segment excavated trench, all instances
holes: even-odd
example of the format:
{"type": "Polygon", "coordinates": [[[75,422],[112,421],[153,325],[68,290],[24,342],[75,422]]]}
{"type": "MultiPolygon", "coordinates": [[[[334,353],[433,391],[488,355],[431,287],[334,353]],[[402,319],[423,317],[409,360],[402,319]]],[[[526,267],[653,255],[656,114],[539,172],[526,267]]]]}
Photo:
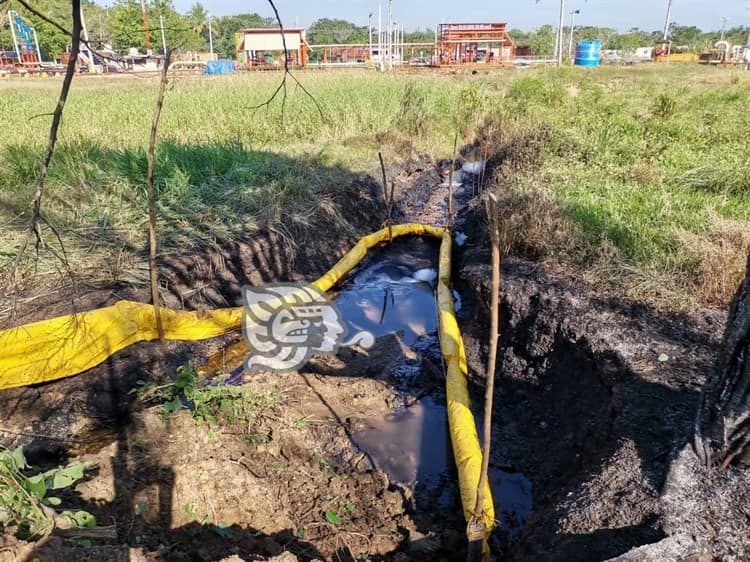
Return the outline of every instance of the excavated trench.
{"type": "MultiPolygon", "coordinates": [[[[187,411],[179,412],[166,427],[157,410],[134,406],[130,393],[138,379],[159,368],[169,371],[187,355],[205,363],[229,342],[228,338],[211,346],[172,344],[156,362],[154,344],[121,354],[109,366],[67,381],[3,393],[0,408],[6,445],[28,444],[36,462],[54,463],[73,456],[98,463],[98,472],[63,499],[117,525],[117,538],[85,548],[55,537],[41,545],[4,540],[3,548],[17,559],[219,560],[233,555],[248,560],[271,560],[287,551],[300,560],[464,560],[464,525],[446,423],[442,365],[436,335],[436,310],[433,292],[438,247],[431,241],[415,238],[399,240],[369,256],[339,287],[334,297],[351,331],[369,330],[379,337],[373,350],[342,349],[336,357],[316,356],[301,372],[271,377],[242,375],[244,382],[279,395],[281,405],[250,427],[252,442],[230,428],[197,427],[187,411]],[[229,524],[230,541],[199,522],[203,517],[229,524]]],[[[504,262],[502,280],[501,341],[494,403],[491,478],[499,525],[491,541],[496,560],[607,560],[671,535],[669,514],[681,505],[663,502],[671,467],[689,439],[698,393],[713,359],[725,317],[721,313],[665,314],[639,303],[607,295],[535,263],[510,258],[504,262]]],[[[474,196],[477,180],[469,175],[455,199],[461,245],[455,244],[453,281],[470,370],[472,397],[479,429],[486,362],[490,271],[482,204],[474,196]]],[[[400,220],[439,223],[445,218],[447,187],[444,166],[411,163],[396,174],[400,220]]],[[[262,272],[260,281],[274,279],[273,272],[262,272]]]]}

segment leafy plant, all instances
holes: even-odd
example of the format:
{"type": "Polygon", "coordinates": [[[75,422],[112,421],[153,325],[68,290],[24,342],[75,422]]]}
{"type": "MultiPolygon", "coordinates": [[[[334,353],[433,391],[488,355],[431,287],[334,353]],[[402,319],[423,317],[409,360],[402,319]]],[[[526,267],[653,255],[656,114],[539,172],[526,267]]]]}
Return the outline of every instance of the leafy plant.
{"type": "Polygon", "coordinates": [[[427,101],[425,93],[410,82],[405,87],[399,111],[394,124],[411,138],[425,135],[428,128],[428,116],[425,109],[427,101]]]}
{"type": "Polygon", "coordinates": [[[28,463],[22,448],[12,450],[0,448],[0,527],[16,527],[18,535],[24,538],[37,538],[45,536],[51,532],[58,517],[65,518],[69,525],[77,527],[92,527],[96,525],[95,517],[86,511],[64,511],[58,515],[51,507],[61,506],[62,500],[56,496],[48,495],[50,491],[68,488],[84,477],[86,470],[92,468],[92,464],[77,462],[43,472],[35,471],[28,463]]]}
{"type": "Polygon", "coordinates": [[[326,520],[330,523],[337,526],[341,524],[341,519],[337,512],[332,509],[328,509],[325,513],[326,520]]]}
{"type": "Polygon", "coordinates": [[[661,118],[667,118],[675,114],[677,107],[677,101],[671,93],[663,92],[655,97],[651,108],[653,116],[654,115],[661,118]]]}
{"type": "Polygon", "coordinates": [[[212,384],[210,380],[200,377],[192,364],[179,367],[174,382],[159,386],[152,383],[141,383],[135,393],[144,401],[156,401],[162,403],[162,413],[165,419],[184,407],[190,410],[197,424],[215,423],[222,419],[231,424],[238,423],[252,424],[264,411],[278,403],[278,394],[257,392],[247,388],[212,384]]]}

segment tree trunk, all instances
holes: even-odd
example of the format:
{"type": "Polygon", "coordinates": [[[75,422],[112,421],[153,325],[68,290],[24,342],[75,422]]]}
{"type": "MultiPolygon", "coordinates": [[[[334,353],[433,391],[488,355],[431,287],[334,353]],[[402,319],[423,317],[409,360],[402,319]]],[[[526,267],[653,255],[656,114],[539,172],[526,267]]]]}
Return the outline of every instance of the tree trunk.
{"type": "Polygon", "coordinates": [[[741,283],[730,307],[727,324],[715,369],[710,373],[703,390],[696,420],[696,451],[707,465],[720,464],[725,468],[735,459],[750,465],[750,259],[749,255],[745,278],[741,283]]]}

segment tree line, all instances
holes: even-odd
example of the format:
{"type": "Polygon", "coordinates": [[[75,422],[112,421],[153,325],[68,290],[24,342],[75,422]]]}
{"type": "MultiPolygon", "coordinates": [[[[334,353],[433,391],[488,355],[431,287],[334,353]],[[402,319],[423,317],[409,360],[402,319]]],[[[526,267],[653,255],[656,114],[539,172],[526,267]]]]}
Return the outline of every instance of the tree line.
{"type": "MultiPolygon", "coordinates": [[[[587,26],[575,26],[574,31],[574,40],[598,40],[602,42],[602,48],[628,51],[632,51],[639,47],[652,46],[663,38],[663,30],[645,31],[638,28],[632,28],[622,33],[612,28],[587,26]]],[[[692,52],[701,52],[709,49],[720,39],[722,34],[719,30],[705,32],[695,26],[684,26],[677,23],[672,23],[669,30],[669,38],[674,44],[687,46],[692,52]]],[[[552,53],[554,48],[556,28],[551,25],[543,25],[535,30],[528,32],[517,29],[508,30],[517,45],[529,45],[535,54],[542,55],[552,53]]],[[[731,45],[746,45],[750,27],[737,26],[725,30],[725,38],[731,45]]],[[[569,37],[570,27],[564,27],[565,37],[569,37]]]]}
{"type": "MultiPolygon", "coordinates": [[[[124,52],[134,47],[143,52],[146,45],[146,34],[142,21],[140,0],[116,0],[110,7],[104,7],[90,0],[81,0],[85,21],[91,43],[98,47],[109,45],[116,50],[124,52]]],[[[163,21],[167,43],[184,51],[209,51],[209,14],[202,4],[196,2],[186,14],[176,11],[172,0],[147,0],[150,41],[155,52],[160,52],[161,40],[160,20],[163,21]]],[[[29,25],[36,28],[43,60],[54,60],[69,48],[70,37],[48,22],[30,12],[16,2],[11,0],[0,7],[0,49],[11,49],[13,44],[7,17],[7,9],[16,10],[29,25]]],[[[276,20],[254,13],[212,17],[211,22],[215,52],[222,58],[235,59],[236,34],[241,28],[277,26],[276,20]]],[[[641,46],[651,46],[663,37],[661,31],[645,31],[635,28],[621,33],[612,28],[583,26],[575,28],[575,40],[599,39],[605,49],[632,50],[641,46]]],[[[339,19],[321,18],[307,28],[307,39],[312,44],[368,44],[370,37],[369,27],[339,19]]],[[[687,45],[691,50],[699,52],[709,48],[722,36],[720,31],[703,31],[695,26],[683,26],[674,22],[670,28],[670,37],[677,45],[687,45]]],[[[529,45],[535,55],[552,54],[555,40],[555,28],[551,25],[544,25],[532,31],[513,29],[509,32],[517,45],[529,45]]],[[[70,9],[70,0],[33,0],[30,4],[49,18],[67,28],[70,9]]],[[[745,44],[750,28],[739,26],[725,30],[726,39],[732,44],[745,44]]],[[[435,35],[434,28],[404,33],[406,42],[433,42],[435,35]]],[[[373,41],[377,41],[377,30],[373,30],[373,41]]]]}

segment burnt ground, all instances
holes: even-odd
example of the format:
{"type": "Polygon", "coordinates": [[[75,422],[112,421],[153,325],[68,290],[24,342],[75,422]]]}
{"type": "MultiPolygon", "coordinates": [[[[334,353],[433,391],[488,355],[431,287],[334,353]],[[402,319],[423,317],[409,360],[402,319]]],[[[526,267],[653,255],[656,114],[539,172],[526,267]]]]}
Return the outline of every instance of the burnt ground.
{"type": "MultiPolygon", "coordinates": [[[[187,358],[201,364],[230,341],[230,337],[208,342],[135,345],[86,374],[52,383],[0,393],[0,438],[5,446],[26,445],[33,462],[46,466],[77,458],[97,462],[96,472],[63,497],[66,505],[94,512],[100,525],[114,526],[113,536],[83,547],[56,535],[37,544],[19,541],[6,534],[0,541],[0,560],[379,560],[463,560],[464,556],[460,514],[455,504],[417,513],[409,488],[391,480],[355,444],[351,434],[361,420],[387,414],[403,403],[440,386],[440,368],[425,362],[423,382],[406,397],[387,375],[409,350],[388,338],[366,355],[349,350],[336,359],[313,361],[304,372],[253,378],[252,388],[279,396],[246,428],[196,423],[184,409],[164,422],[159,409],[140,402],[131,393],[138,380],[166,381],[187,358]],[[333,525],[324,515],[328,509],[340,514],[341,522],[333,525]]],[[[736,466],[719,475],[700,470],[688,446],[699,390],[714,361],[725,318],[721,311],[702,310],[689,314],[665,313],[597,290],[537,262],[508,258],[503,267],[501,342],[493,417],[492,468],[526,474],[533,486],[533,508],[519,536],[512,541],[503,530],[495,533],[494,553],[506,560],[630,560],[747,559],[748,475],[736,466]]],[[[163,260],[164,299],[169,305],[193,308],[239,304],[242,284],[313,278],[324,271],[361,235],[380,227],[384,216],[381,194],[365,180],[335,203],[346,223],[317,216],[309,229],[286,234],[264,233],[163,260]]],[[[472,205],[460,225],[469,237],[465,246],[456,247],[455,283],[465,305],[460,315],[471,371],[475,404],[481,404],[486,345],[489,262],[479,205],[472,205]]],[[[396,181],[399,220],[439,221],[446,200],[441,167],[423,159],[388,171],[396,181]]],[[[80,306],[83,310],[125,298],[145,300],[142,288],[101,288],[80,306]]],[[[59,296],[19,312],[25,322],[65,311],[70,302],[59,296]]]]}

